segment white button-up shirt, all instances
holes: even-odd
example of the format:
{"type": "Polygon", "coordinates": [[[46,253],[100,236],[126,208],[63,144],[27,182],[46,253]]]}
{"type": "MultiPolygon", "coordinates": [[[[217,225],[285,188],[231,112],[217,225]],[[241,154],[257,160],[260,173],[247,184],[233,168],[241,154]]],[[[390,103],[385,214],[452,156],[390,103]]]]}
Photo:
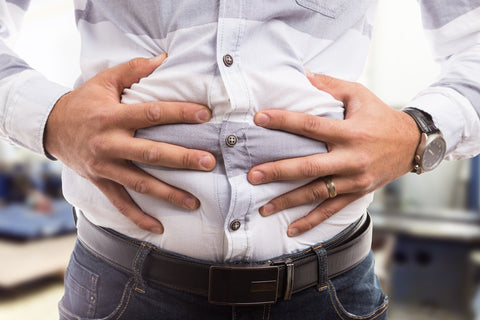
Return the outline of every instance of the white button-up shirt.
{"type": "MultiPolygon", "coordinates": [[[[150,174],[199,198],[201,205],[197,211],[187,211],[156,199],[132,192],[131,196],[145,212],[159,219],[166,229],[162,236],[139,229],[119,213],[96,187],[69,169],[64,169],[63,186],[66,199],[82,210],[91,221],[137,239],[145,240],[165,249],[196,258],[215,261],[252,260],[266,259],[299,250],[330,238],[360,217],[371,201],[373,195],[368,195],[351,204],[320,225],[297,237],[290,238],[285,234],[289,224],[315,208],[319,203],[304,204],[265,218],[259,215],[258,208],[275,197],[305,184],[309,180],[280,182],[254,186],[247,181],[246,174],[254,165],[275,160],[327,152],[323,143],[288,133],[260,128],[253,123],[254,114],[261,109],[277,108],[337,119],[343,119],[343,105],[328,94],[313,87],[305,76],[305,69],[353,81],[360,75],[368,52],[376,1],[322,0],[201,0],[132,1],[76,0],[75,5],[77,22],[82,41],[80,84],[104,69],[138,56],[152,57],[166,51],[169,57],[155,72],[124,92],[122,101],[127,104],[158,100],[187,101],[203,104],[211,108],[213,116],[210,122],[198,125],[184,124],[160,126],[139,130],[136,136],[209,151],[215,155],[217,164],[213,172],[200,172],[136,164],[150,174]]],[[[429,112],[446,137],[450,159],[479,153],[480,67],[480,1],[462,1],[461,6],[444,0],[419,1],[424,13],[424,24],[445,69],[439,82],[419,94],[410,105],[429,112]]],[[[53,104],[67,89],[49,82],[30,68],[7,47],[7,37],[16,27],[15,21],[26,9],[28,1],[9,0],[0,2],[0,34],[4,39],[0,44],[0,135],[37,152],[43,152],[42,139],[45,122],[53,104]]]]}

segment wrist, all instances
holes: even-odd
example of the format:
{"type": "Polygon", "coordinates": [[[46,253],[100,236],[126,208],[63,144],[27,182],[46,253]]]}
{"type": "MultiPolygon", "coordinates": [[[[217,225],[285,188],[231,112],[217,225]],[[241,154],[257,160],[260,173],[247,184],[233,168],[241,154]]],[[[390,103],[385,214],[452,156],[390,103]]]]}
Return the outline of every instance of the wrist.
{"type": "Polygon", "coordinates": [[[415,164],[414,160],[417,148],[421,141],[422,133],[419,128],[414,119],[406,113],[402,111],[400,111],[402,121],[403,125],[403,134],[406,140],[406,147],[407,153],[406,151],[405,157],[408,162],[408,166],[407,167],[409,173],[414,169],[415,164]]]}
{"type": "Polygon", "coordinates": [[[446,150],[446,143],[441,132],[436,126],[431,116],[427,113],[419,109],[413,108],[406,108],[402,111],[414,120],[420,133],[420,141],[415,151],[415,154],[413,159],[414,165],[412,172],[419,174],[435,169],[444,158],[446,150]]]}
{"type": "Polygon", "coordinates": [[[58,130],[58,125],[63,121],[61,117],[61,110],[65,104],[68,97],[71,92],[68,92],[60,97],[55,103],[47,119],[44,132],[43,139],[43,143],[45,154],[50,160],[57,160],[57,147],[58,143],[57,141],[59,137],[58,130]]]}

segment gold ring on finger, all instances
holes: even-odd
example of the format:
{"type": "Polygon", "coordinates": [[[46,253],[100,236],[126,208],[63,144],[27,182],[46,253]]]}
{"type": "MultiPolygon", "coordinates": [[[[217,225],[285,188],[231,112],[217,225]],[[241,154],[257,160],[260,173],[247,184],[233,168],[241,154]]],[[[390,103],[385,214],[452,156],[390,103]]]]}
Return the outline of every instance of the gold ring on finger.
{"type": "Polygon", "coordinates": [[[327,189],[329,198],[333,198],[337,196],[337,192],[334,184],[332,180],[332,176],[326,176],[324,179],[325,184],[327,189]]]}

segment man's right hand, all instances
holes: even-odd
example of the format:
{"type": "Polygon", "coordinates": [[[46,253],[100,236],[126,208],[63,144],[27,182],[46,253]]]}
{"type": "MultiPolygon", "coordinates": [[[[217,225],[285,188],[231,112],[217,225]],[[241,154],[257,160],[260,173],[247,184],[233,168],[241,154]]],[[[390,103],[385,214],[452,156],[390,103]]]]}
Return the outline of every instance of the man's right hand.
{"type": "Polygon", "coordinates": [[[203,123],[208,121],[212,115],[207,107],[192,103],[180,102],[151,102],[127,105],[120,102],[123,90],[152,73],[166,59],[166,54],[151,59],[137,58],[118,66],[103,71],[73,91],[60,98],[55,105],[47,121],[44,139],[46,151],[58,159],[65,165],[97,186],[117,209],[142,229],[157,233],[163,233],[163,227],[159,221],[144,213],[132,200],[124,187],[136,192],[167,201],[175,205],[189,209],[196,209],[201,204],[194,196],[160,181],[133,165],[131,161],[160,166],[208,171],[215,167],[215,159],[212,154],[204,151],[188,149],[178,146],[134,137],[135,131],[141,128],[170,123],[203,123]]]}

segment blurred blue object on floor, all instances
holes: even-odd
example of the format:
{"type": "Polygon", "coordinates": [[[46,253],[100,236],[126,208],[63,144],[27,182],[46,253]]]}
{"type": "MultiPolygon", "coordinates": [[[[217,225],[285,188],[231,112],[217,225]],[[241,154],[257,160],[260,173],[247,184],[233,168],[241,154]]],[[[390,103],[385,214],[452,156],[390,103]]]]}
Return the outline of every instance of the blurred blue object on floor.
{"type": "Polygon", "coordinates": [[[72,206],[64,200],[52,200],[52,211],[47,213],[40,212],[25,204],[14,203],[0,208],[0,237],[18,240],[28,240],[54,236],[75,232],[76,229],[72,214],[72,206]]]}

